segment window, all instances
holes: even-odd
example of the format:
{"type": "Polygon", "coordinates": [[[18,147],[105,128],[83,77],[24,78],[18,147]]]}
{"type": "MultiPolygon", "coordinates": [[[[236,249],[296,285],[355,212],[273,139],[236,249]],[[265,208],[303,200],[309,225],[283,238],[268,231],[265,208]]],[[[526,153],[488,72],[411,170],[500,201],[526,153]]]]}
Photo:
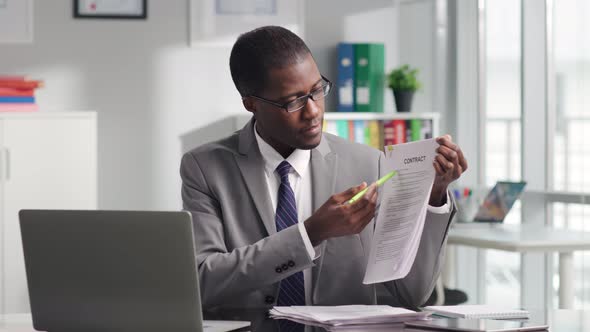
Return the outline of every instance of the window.
{"type": "MultiPolygon", "coordinates": [[[[586,0],[525,1],[509,0],[478,0],[478,2],[458,2],[458,44],[459,86],[470,93],[463,103],[458,103],[461,118],[458,122],[470,135],[467,141],[472,153],[478,152],[476,182],[491,186],[498,180],[528,180],[526,204],[527,211],[539,212],[528,223],[590,232],[590,80],[590,3],[586,0]],[[485,133],[484,143],[478,136],[475,144],[469,140],[482,126],[485,133]],[[464,33],[466,27],[483,28],[483,33],[464,33]],[[470,112],[474,104],[482,106],[472,118],[470,112]],[[472,88],[468,84],[474,81],[474,67],[477,71],[477,86],[472,88]]],[[[558,307],[557,294],[559,285],[557,253],[555,257],[523,256],[488,249],[485,263],[481,264],[470,253],[458,250],[459,254],[465,254],[471,264],[460,272],[472,271],[474,262],[486,267],[485,283],[467,280],[467,287],[476,292],[476,299],[487,303],[520,306],[521,302],[532,303],[548,299],[553,307],[558,307]],[[548,272],[545,277],[522,285],[519,277],[548,272]]],[[[590,308],[590,253],[574,253],[574,309],[590,308]]],[[[520,205],[516,205],[505,222],[517,224],[521,222],[520,205]]]]}
{"type": "MultiPolygon", "coordinates": [[[[487,0],[485,4],[485,121],[486,138],[485,167],[485,184],[491,187],[498,180],[520,181],[521,175],[521,2],[513,0],[487,0]]],[[[520,258],[518,254],[492,250],[488,250],[486,254],[487,259],[485,297],[487,303],[518,307],[520,299],[520,258]]],[[[520,205],[518,201],[507,218],[506,223],[520,223],[520,205]]]]}
{"type": "MultiPolygon", "coordinates": [[[[581,193],[590,193],[590,177],[587,173],[590,169],[590,24],[587,20],[590,16],[590,3],[585,0],[560,0],[553,2],[552,15],[553,20],[552,24],[553,56],[554,71],[549,74],[554,86],[553,96],[555,101],[554,118],[555,122],[549,134],[553,144],[553,155],[552,190],[559,191],[581,193]]],[[[552,203],[553,226],[577,230],[590,231],[590,205],[577,204],[552,203]]],[[[574,308],[590,308],[590,254],[585,252],[574,253],[574,308]]],[[[556,289],[559,285],[557,262],[553,268],[552,286],[556,289]]]]}
{"type": "Polygon", "coordinates": [[[486,185],[491,186],[500,179],[517,181],[521,179],[520,154],[521,84],[521,36],[521,6],[520,1],[508,0],[486,1],[485,27],[486,35],[485,39],[486,59],[486,154],[486,185]]]}
{"type": "Polygon", "coordinates": [[[554,149],[553,168],[553,189],[561,191],[574,192],[590,192],[590,177],[584,174],[590,167],[590,35],[590,25],[587,21],[590,14],[590,4],[583,0],[562,0],[554,2],[553,14],[554,66],[555,70],[553,78],[555,85],[554,97],[555,101],[555,122],[553,140],[554,149]]]}

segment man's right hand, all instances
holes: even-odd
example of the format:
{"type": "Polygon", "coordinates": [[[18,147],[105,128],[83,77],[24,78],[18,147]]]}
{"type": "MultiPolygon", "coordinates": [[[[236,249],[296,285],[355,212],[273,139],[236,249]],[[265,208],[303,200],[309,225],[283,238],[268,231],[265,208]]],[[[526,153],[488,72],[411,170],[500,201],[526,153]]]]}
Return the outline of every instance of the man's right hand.
{"type": "Polygon", "coordinates": [[[313,246],[317,246],[323,241],[329,238],[356,234],[360,233],[375,215],[377,196],[376,183],[372,184],[362,198],[349,205],[348,202],[353,196],[365,188],[368,185],[364,182],[360,185],[349,189],[343,192],[333,195],[310,217],[304,223],[308,235],[313,246]]]}

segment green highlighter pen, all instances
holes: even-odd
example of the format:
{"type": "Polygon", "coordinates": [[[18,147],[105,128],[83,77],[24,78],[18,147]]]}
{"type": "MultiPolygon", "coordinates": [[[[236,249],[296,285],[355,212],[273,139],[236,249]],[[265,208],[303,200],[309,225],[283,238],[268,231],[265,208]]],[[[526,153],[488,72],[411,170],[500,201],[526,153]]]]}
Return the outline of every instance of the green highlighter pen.
{"type": "MultiPolygon", "coordinates": [[[[396,171],[392,171],[376,181],[377,186],[381,186],[382,185],[388,180],[397,174],[397,172],[396,171]]],[[[358,193],[350,199],[347,203],[350,204],[354,203],[364,195],[368,189],[368,187],[358,193]]]]}

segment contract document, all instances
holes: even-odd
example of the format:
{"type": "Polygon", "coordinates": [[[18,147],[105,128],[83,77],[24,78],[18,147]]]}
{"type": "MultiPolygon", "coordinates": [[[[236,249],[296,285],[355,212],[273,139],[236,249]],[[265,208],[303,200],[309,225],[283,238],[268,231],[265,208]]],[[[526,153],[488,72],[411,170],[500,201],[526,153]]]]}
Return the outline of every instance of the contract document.
{"type": "Polygon", "coordinates": [[[376,219],[376,225],[363,284],[370,284],[400,279],[408,274],[412,266],[418,250],[426,216],[429,199],[435,175],[435,170],[433,164],[438,145],[434,138],[420,141],[385,147],[385,156],[382,170],[383,174],[396,170],[398,174],[382,186],[380,205],[376,219]]]}

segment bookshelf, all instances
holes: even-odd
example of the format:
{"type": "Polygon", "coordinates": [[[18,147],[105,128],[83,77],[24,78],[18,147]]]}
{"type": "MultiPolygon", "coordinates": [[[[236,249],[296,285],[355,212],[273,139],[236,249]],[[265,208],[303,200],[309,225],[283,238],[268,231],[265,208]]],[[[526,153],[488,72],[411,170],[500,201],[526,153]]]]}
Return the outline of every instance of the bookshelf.
{"type": "Polygon", "coordinates": [[[439,113],[388,113],[354,112],[326,112],[324,115],[324,131],[346,138],[352,141],[369,145],[381,150],[384,145],[395,144],[427,138],[436,137],[439,132],[439,113]]]}
{"type": "MultiPolygon", "coordinates": [[[[242,112],[242,113],[229,116],[200,128],[196,128],[186,133],[180,136],[183,153],[203,144],[220,139],[242,128],[252,117],[250,113],[242,112]]],[[[439,113],[367,113],[356,112],[352,113],[342,112],[324,112],[324,122],[340,120],[348,121],[349,120],[359,120],[368,121],[375,120],[379,122],[395,120],[410,120],[414,119],[429,120],[432,122],[432,128],[433,136],[439,135],[439,113]]],[[[378,149],[383,149],[381,145],[378,149]]]]}

